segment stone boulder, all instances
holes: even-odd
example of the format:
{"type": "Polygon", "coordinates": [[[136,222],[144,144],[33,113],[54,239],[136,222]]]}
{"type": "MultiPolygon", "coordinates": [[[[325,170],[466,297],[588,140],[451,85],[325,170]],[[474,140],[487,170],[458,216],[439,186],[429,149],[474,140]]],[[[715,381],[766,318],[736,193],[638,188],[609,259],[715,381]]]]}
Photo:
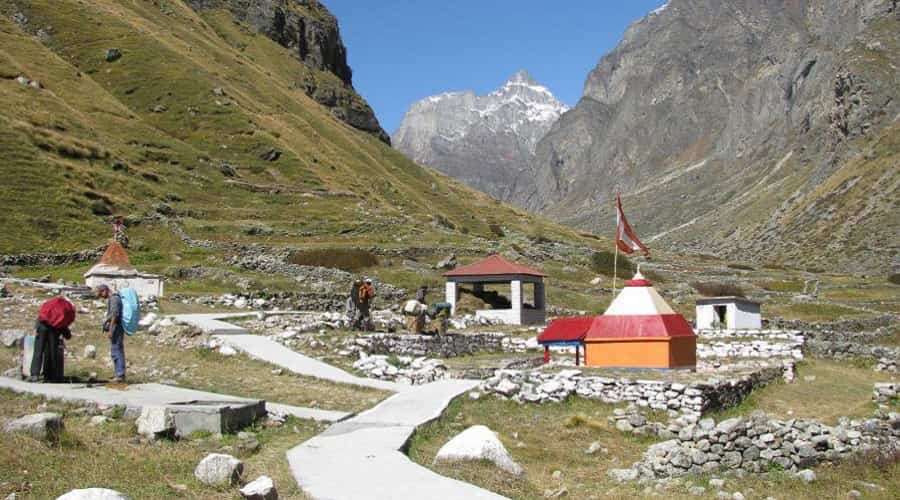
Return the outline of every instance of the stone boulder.
{"type": "Polygon", "coordinates": [[[92,345],[86,345],[84,349],[83,356],[84,358],[89,359],[95,359],[97,354],[97,350],[96,346],[92,345]]]}
{"type": "Polygon", "coordinates": [[[39,413],[22,417],[5,423],[3,427],[4,432],[11,433],[15,433],[28,435],[36,439],[54,442],[58,442],[59,438],[64,427],[61,415],[54,413],[39,413]]]}
{"type": "Polygon", "coordinates": [[[482,425],[478,425],[469,428],[458,435],[445,444],[438,452],[434,460],[435,463],[444,462],[473,461],[488,460],[501,469],[513,475],[519,476],[524,472],[521,466],[514,461],[496,434],[487,427],[482,425]]]}
{"type": "Polygon", "coordinates": [[[86,489],[81,489],[73,490],[57,498],[57,500],[129,500],[131,498],[117,491],[103,488],[88,488],[86,489]]]}
{"type": "Polygon", "coordinates": [[[243,498],[251,500],[278,500],[278,494],[273,481],[269,476],[261,476],[260,477],[249,483],[240,489],[239,493],[243,498]]]}
{"type": "Polygon", "coordinates": [[[0,342],[4,347],[9,348],[17,347],[19,345],[26,335],[26,333],[22,330],[2,330],[0,333],[0,342]]]}
{"type": "Polygon", "coordinates": [[[219,486],[239,483],[243,470],[243,463],[238,459],[230,455],[224,454],[209,454],[198,464],[195,470],[195,477],[202,483],[213,486],[219,486]]]}
{"type": "Polygon", "coordinates": [[[175,431],[174,415],[164,406],[145,406],[142,410],[140,415],[136,421],[138,433],[150,439],[156,439],[172,437],[175,431]]]}

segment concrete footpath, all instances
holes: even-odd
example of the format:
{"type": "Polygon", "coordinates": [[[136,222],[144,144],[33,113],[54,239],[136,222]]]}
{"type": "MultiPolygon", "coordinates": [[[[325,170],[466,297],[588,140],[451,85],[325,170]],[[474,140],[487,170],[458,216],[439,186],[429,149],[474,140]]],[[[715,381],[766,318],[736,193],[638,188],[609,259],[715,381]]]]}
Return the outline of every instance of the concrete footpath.
{"type": "Polygon", "coordinates": [[[312,498],[342,500],[499,499],[503,497],[470,484],[442,476],[412,462],[404,452],[412,435],[417,427],[438,418],[453,398],[477,386],[479,381],[459,380],[446,380],[416,387],[387,399],[375,407],[347,420],[331,426],[323,433],[290,450],[287,455],[292,473],[304,492],[312,498]]]}
{"type": "Polygon", "coordinates": [[[268,338],[255,335],[222,335],[217,338],[238,351],[244,352],[252,357],[283,368],[297,374],[329,381],[396,392],[402,392],[409,391],[413,386],[403,384],[360,377],[355,376],[341,369],[294,351],[268,338]]]}
{"type": "Polygon", "coordinates": [[[233,313],[211,314],[186,314],[169,316],[175,322],[195,327],[205,333],[212,335],[220,335],[249,334],[248,329],[228,323],[221,320],[226,319],[253,317],[257,313],[233,313]]]}
{"type": "MultiPolygon", "coordinates": [[[[153,406],[184,405],[191,402],[222,402],[245,403],[257,400],[187,389],[159,384],[143,384],[129,385],[122,389],[111,389],[99,384],[89,387],[85,384],[51,384],[33,383],[6,377],[0,377],[0,388],[11,390],[15,392],[38,395],[46,398],[81,403],[93,403],[111,406],[123,406],[133,411],[139,411],[145,406],[153,406]]],[[[288,416],[319,421],[336,422],[348,417],[349,413],[292,406],[266,402],[266,410],[276,415],[288,416]]]]}

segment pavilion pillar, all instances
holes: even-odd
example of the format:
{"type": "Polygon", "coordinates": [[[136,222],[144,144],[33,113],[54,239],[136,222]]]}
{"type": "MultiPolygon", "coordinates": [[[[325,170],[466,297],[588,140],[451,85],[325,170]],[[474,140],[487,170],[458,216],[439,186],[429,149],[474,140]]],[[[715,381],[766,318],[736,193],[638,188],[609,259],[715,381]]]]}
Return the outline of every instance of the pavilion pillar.
{"type": "Polygon", "coordinates": [[[523,305],[522,282],[521,280],[513,280],[511,283],[511,292],[510,296],[511,306],[515,320],[515,324],[522,324],[522,309],[523,305]]]}
{"type": "Polygon", "coordinates": [[[447,281],[445,285],[445,301],[451,305],[451,315],[455,315],[456,311],[455,312],[456,305],[458,298],[458,286],[457,282],[453,281],[447,281]]]}
{"type": "Polygon", "coordinates": [[[473,293],[474,292],[476,296],[484,293],[484,289],[485,285],[483,282],[476,282],[472,285],[473,289],[473,293]]]}
{"type": "Polygon", "coordinates": [[[542,280],[534,283],[534,299],[535,303],[534,305],[537,310],[545,310],[546,308],[545,286],[542,280]]]}
{"type": "Polygon", "coordinates": [[[549,346],[545,344],[544,349],[543,360],[543,364],[547,364],[549,363],[551,358],[550,353],[549,346]]]}

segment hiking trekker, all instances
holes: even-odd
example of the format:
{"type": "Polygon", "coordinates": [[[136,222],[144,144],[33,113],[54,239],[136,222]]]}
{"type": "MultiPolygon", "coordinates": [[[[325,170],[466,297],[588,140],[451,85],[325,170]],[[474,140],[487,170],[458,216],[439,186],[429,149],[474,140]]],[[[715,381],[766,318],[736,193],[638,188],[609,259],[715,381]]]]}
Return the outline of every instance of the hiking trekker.
{"type": "Polygon", "coordinates": [[[71,339],[71,332],[69,326],[74,322],[76,314],[74,305],[63,297],[56,297],[45,302],[39,309],[38,318],[35,323],[35,332],[36,336],[29,374],[29,382],[38,382],[43,373],[43,381],[50,383],[60,383],[64,381],[64,368],[65,340],[71,339]]]}
{"type": "Polygon", "coordinates": [[[372,285],[372,280],[367,278],[362,286],[360,287],[358,295],[359,299],[359,321],[360,329],[366,331],[370,331],[374,328],[371,319],[371,307],[372,301],[375,295],[374,289],[372,285]]]}
{"type": "Polygon", "coordinates": [[[123,303],[121,298],[118,293],[113,293],[107,285],[99,285],[94,290],[96,296],[107,300],[107,313],[103,328],[110,342],[110,353],[114,366],[115,375],[112,382],[121,383],[125,381],[126,369],[126,363],[124,347],[124,343],[125,331],[122,322],[123,303]]]}

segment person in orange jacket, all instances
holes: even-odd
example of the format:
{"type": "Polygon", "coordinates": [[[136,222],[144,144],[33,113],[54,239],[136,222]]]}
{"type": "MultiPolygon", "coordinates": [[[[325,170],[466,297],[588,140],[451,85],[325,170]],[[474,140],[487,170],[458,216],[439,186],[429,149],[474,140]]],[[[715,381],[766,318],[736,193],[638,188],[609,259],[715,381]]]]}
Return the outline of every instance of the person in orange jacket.
{"type": "Polygon", "coordinates": [[[364,283],[359,290],[359,323],[361,330],[370,331],[374,328],[371,321],[371,305],[374,298],[375,294],[371,279],[366,279],[364,283]]]}

